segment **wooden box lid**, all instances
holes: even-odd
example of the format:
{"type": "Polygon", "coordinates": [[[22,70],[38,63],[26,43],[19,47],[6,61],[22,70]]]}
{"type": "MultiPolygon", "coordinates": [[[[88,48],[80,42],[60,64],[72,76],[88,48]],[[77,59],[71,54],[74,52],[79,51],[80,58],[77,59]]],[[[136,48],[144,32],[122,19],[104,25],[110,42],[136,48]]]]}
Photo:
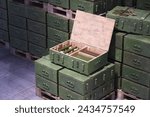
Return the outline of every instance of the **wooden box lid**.
{"type": "Polygon", "coordinates": [[[77,42],[86,44],[87,45],[91,46],[104,50],[108,51],[109,49],[110,44],[112,36],[115,23],[115,20],[107,18],[97,15],[92,14],[77,10],[76,16],[75,19],[71,36],[71,40],[77,41],[77,42]]]}

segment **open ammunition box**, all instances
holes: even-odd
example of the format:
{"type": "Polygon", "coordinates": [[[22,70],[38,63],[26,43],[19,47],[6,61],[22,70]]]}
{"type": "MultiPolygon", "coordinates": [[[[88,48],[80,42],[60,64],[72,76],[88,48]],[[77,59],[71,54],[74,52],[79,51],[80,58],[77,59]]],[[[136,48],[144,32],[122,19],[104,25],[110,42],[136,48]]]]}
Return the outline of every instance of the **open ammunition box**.
{"type": "Polygon", "coordinates": [[[88,75],[92,73],[106,65],[108,63],[107,59],[107,55],[109,48],[110,43],[115,22],[113,19],[105,18],[101,16],[91,14],[80,11],[77,11],[76,17],[74,22],[73,31],[72,29],[71,39],[55,46],[51,48],[50,49],[50,58],[51,62],[55,63],[76,71],[83,74],[88,75]]]}

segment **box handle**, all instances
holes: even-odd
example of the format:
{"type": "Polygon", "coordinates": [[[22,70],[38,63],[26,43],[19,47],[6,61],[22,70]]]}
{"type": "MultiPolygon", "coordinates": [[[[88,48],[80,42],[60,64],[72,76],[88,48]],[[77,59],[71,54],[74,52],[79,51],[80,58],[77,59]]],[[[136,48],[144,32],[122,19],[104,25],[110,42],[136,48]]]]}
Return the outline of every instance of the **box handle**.
{"type": "Polygon", "coordinates": [[[42,74],[47,77],[49,76],[48,72],[44,70],[42,70],[42,74]]]}
{"type": "Polygon", "coordinates": [[[49,86],[45,83],[43,83],[43,88],[47,90],[49,90],[49,86]]]}
{"type": "Polygon", "coordinates": [[[124,21],[122,19],[121,24],[122,22],[122,27],[121,27],[123,30],[124,26],[124,21]]]}
{"type": "Polygon", "coordinates": [[[59,0],[55,0],[56,5],[57,4],[61,4],[61,1],[59,0]]]}
{"type": "Polygon", "coordinates": [[[86,83],[86,88],[87,92],[89,89],[89,85],[90,84],[86,83]]]}
{"type": "Polygon", "coordinates": [[[147,32],[148,34],[150,30],[150,26],[149,25],[145,26],[147,27],[147,32]]]}
{"type": "Polygon", "coordinates": [[[95,87],[97,84],[97,78],[95,78],[94,83],[95,87]]]}
{"type": "Polygon", "coordinates": [[[111,76],[114,76],[114,70],[111,70],[111,76]]]}
{"type": "Polygon", "coordinates": [[[68,94],[67,97],[69,99],[73,99],[73,97],[72,96],[68,94]]]}
{"type": "Polygon", "coordinates": [[[132,60],[134,61],[132,61],[134,65],[139,66],[141,66],[141,62],[139,60],[135,59],[132,60]]]}
{"type": "Polygon", "coordinates": [[[64,64],[64,56],[60,57],[62,58],[62,64],[64,64]]]}
{"type": "Polygon", "coordinates": [[[130,91],[134,94],[137,94],[135,95],[139,94],[138,89],[134,87],[131,87],[130,91]]]}
{"type": "Polygon", "coordinates": [[[115,26],[117,27],[119,23],[119,20],[120,19],[116,18],[115,26]]]}
{"type": "Polygon", "coordinates": [[[58,21],[54,21],[54,25],[57,27],[60,27],[60,22],[58,21]]]}
{"type": "Polygon", "coordinates": [[[96,5],[95,8],[95,12],[98,12],[98,5],[96,5]]]}
{"type": "Polygon", "coordinates": [[[133,24],[134,30],[135,31],[136,31],[137,25],[137,23],[135,23],[133,24]]]}
{"type": "Polygon", "coordinates": [[[103,87],[102,92],[105,93],[105,88],[104,89],[103,87]]]}
{"type": "Polygon", "coordinates": [[[73,88],[74,88],[74,84],[70,81],[68,81],[66,82],[68,87],[73,88]]]}
{"type": "Polygon", "coordinates": [[[139,46],[135,44],[133,47],[133,50],[137,52],[141,52],[142,51],[141,46],[139,46]]]}
{"type": "Polygon", "coordinates": [[[79,4],[78,7],[79,10],[84,11],[85,11],[84,5],[83,7],[82,4],[79,4]]]}
{"type": "Polygon", "coordinates": [[[106,74],[104,72],[103,77],[103,81],[107,80],[106,79],[106,74]]]}
{"type": "Polygon", "coordinates": [[[86,71],[85,70],[85,64],[82,64],[82,72],[86,71]]]}
{"type": "Polygon", "coordinates": [[[59,34],[54,34],[54,37],[60,40],[61,40],[61,36],[57,35],[59,34]]]}
{"type": "Polygon", "coordinates": [[[52,62],[54,61],[54,53],[52,52],[50,57],[52,62]]]}
{"type": "Polygon", "coordinates": [[[72,68],[74,68],[74,60],[70,61],[72,62],[72,68]]]}
{"type": "Polygon", "coordinates": [[[139,76],[134,73],[131,73],[131,78],[135,80],[139,80],[138,77],[139,76]]]}

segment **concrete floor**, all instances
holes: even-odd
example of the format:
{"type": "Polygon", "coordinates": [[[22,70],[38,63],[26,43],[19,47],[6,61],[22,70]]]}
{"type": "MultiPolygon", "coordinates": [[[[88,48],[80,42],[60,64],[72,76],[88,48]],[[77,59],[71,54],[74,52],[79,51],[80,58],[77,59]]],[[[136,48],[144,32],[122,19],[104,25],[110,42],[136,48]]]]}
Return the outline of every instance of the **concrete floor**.
{"type": "Polygon", "coordinates": [[[2,47],[0,47],[0,99],[3,100],[37,100],[42,99],[35,95],[35,79],[34,66],[33,62],[30,61],[23,58],[12,55],[9,52],[9,50],[2,47]]]}

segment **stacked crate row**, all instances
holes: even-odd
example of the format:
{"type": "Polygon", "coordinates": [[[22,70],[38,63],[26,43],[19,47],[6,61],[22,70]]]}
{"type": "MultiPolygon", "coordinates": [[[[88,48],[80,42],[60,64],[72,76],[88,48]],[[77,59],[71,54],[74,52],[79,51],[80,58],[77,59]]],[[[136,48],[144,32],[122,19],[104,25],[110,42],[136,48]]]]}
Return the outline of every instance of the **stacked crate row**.
{"type": "Polygon", "coordinates": [[[10,40],[10,46],[16,49],[22,50],[22,51],[31,53],[32,54],[39,57],[43,55],[43,53],[45,53],[47,49],[47,42],[46,37],[47,33],[46,28],[46,13],[45,4],[43,3],[31,0],[9,0],[8,5],[9,24],[10,40]]]}
{"type": "Polygon", "coordinates": [[[8,18],[7,9],[8,11],[7,6],[7,0],[0,0],[0,41],[5,42],[9,42],[8,27],[8,18]]]}
{"type": "Polygon", "coordinates": [[[36,84],[37,88],[39,88],[61,99],[69,100],[67,99],[74,100],[83,99],[92,100],[101,99],[114,91],[114,82],[115,76],[114,64],[110,64],[104,67],[103,69],[99,70],[91,75],[86,76],[79,73],[60,66],[52,63],[50,61],[49,55],[47,56],[45,56],[35,62],[36,80],[36,84]]]}
{"type": "MultiPolygon", "coordinates": [[[[125,7],[117,7],[107,13],[107,17],[112,18],[116,20],[116,32],[119,31],[124,31],[122,32],[116,33],[114,37],[114,41],[115,45],[123,45],[122,46],[119,50],[117,46],[115,49],[114,53],[115,53],[114,57],[112,57],[115,61],[119,61],[121,66],[121,71],[119,72],[121,79],[122,77],[121,83],[121,87],[119,87],[123,90],[124,94],[128,94],[133,96],[137,99],[150,99],[150,58],[149,54],[150,44],[150,11],[148,10],[143,10],[125,7]]],[[[112,47],[114,50],[113,46],[112,47]]]]}
{"type": "MultiPolygon", "coordinates": [[[[79,35],[79,39],[73,39],[73,35],[78,35],[73,30],[72,34],[71,39],[55,46],[49,49],[49,55],[40,59],[35,62],[36,80],[36,84],[37,88],[56,96],[62,99],[101,99],[107,95],[109,95],[115,91],[114,85],[115,75],[115,68],[114,64],[109,63],[107,59],[107,53],[113,30],[114,24],[114,20],[109,20],[105,18],[87,13],[78,11],[79,15],[76,16],[76,24],[76,28],[83,31],[83,33],[79,35]],[[82,29],[86,27],[79,27],[85,23],[83,19],[86,18],[90,23],[95,23],[95,19],[94,21],[89,20],[92,16],[100,20],[104,20],[105,22],[109,22],[109,25],[106,25],[102,30],[109,29],[107,33],[109,35],[104,38],[105,30],[103,35],[101,34],[101,29],[99,32],[95,32],[96,28],[100,28],[95,26],[94,30],[90,26],[92,25],[87,25],[86,29],[82,29]],[[89,44],[89,35],[92,41],[92,39],[99,42],[89,44]],[[99,36],[95,37],[93,33],[97,33],[103,37],[102,39],[99,39],[99,36]],[[94,37],[95,38],[91,38],[91,36],[94,37]],[[104,44],[106,46],[101,46],[104,44]],[[88,33],[91,32],[91,35],[88,33]],[[77,23],[80,22],[80,24],[77,23]]],[[[101,27],[102,23],[96,20],[98,23],[101,27]]]]}

